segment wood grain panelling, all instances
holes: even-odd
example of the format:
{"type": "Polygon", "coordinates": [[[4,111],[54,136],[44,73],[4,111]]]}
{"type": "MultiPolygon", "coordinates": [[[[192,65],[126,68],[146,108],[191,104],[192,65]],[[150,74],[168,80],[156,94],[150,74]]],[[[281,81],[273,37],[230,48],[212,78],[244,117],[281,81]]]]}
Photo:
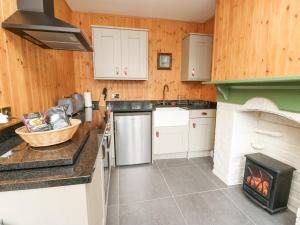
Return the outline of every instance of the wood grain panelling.
{"type": "Polygon", "coordinates": [[[218,80],[270,76],[291,75],[300,74],[300,1],[298,0],[217,0],[215,20],[214,50],[213,65],[213,79],[218,80]]]}
{"type": "MultiPolygon", "coordinates": [[[[39,47],[17,36],[6,30],[0,28],[0,107],[7,106],[12,106],[13,114],[17,116],[27,112],[38,111],[45,111],[49,107],[54,105],[59,97],[72,93],[75,89],[74,74],[73,53],[68,51],[46,50],[39,47]]],[[[17,9],[15,0],[0,0],[0,23],[17,9]]],[[[72,15],[71,11],[64,1],[59,0],[55,0],[56,16],[71,22],[72,15]]]]}
{"type": "Polygon", "coordinates": [[[93,97],[96,100],[103,88],[107,86],[109,93],[109,100],[112,92],[116,92],[120,93],[120,98],[125,100],[148,99],[162,99],[163,85],[168,84],[170,89],[166,96],[167,99],[177,99],[178,95],[191,99],[204,99],[215,100],[215,91],[212,86],[202,85],[198,82],[180,82],[181,53],[181,43],[183,38],[190,32],[203,32],[205,31],[209,33],[213,31],[213,22],[210,21],[207,25],[194,23],[156,19],[121,16],[83,13],[73,12],[73,25],[81,27],[91,40],[91,25],[99,25],[138,28],[145,28],[149,29],[149,81],[97,81],[93,79],[93,61],[92,53],[74,53],[75,77],[76,89],[80,92],[88,90],[92,91],[93,97]],[[157,54],[159,52],[173,53],[173,66],[171,71],[156,70],[157,54]]]}
{"type": "Polygon", "coordinates": [[[214,17],[210,19],[203,24],[203,32],[206,33],[210,34],[214,34],[214,24],[215,20],[214,17]]]}

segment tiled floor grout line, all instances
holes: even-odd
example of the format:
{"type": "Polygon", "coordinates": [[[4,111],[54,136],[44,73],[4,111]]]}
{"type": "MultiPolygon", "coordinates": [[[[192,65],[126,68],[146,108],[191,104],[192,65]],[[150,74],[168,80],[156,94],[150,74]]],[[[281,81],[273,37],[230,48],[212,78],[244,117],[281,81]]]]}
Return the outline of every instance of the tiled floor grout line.
{"type": "MultiPolygon", "coordinates": [[[[184,194],[174,195],[172,196],[172,193],[170,193],[171,195],[169,196],[159,198],[155,198],[146,200],[138,201],[127,203],[120,204],[120,203],[113,204],[109,205],[109,207],[118,206],[118,205],[123,206],[127,206],[127,205],[143,203],[157,200],[161,200],[171,198],[174,196],[175,197],[181,197],[197,194],[199,194],[213,192],[224,190],[228,189],[226,188],[220,188],[216,189],[213,189],[205,191],[195,192],[188,193],[184,194]]],[[[170,190],[168,191],[170,192],[170,190]]]]}
{"type": "MultiPolygon", "coordinates": [[[[240,212],[249,219],[249,220],[252,224],[256,225],[256,224],[252,219],[251,217],[250,217],[239,207],[238,206],[233,200],[234,199],[229,198],[231,197],[229,196],[225,193],[224,192],[224,190],[233,188],[228,186],[225,188],[218,189],[224,194],[227,199],[229,199],[240,212]]],[[[200,169],[205,173],[205,171],[199,166],[194,162],[191,159],[191,163],[196,167],[200,169]]],[[[212,179],[210,180],[217,186],[218,186],[216,182],[212,179]]],[[[206,174],[205,176],[207,177],[206,174]]]]}
{"type": "Polygon", "coordinates": [[[165,196],[167,197],[155,198],[146,200],[138,201],[131,202],[127,203],[117,204],[120,206],[126,206],[131,205],[144,203],[153,201],[166,199],[171,198],[173,197],[171,196],[165,196]]]}
{"type": "MultiPolygon", "coordinates": [[[[188,159],[190,160],[192,165],[199,169],[203,172],[205,177],[206,177],[215,185],[216,185],[217,188],[219,186],[215,181],[205,174],[205,171],[198,165],[196,165],[198,164],[192,161],[194,160],[188,159]]],[[[226,185],[227,187],[223,189],[225,189],[229,187],[226,185]]]]}
{"type": "Polygon", "coordinates": [[[188,225],[187,221],[179,205],[174,196],[173,191],[172,193],[171,189],[168,184],[165,177],[162,172],[159,166],[157,165],[156,165],[161,175],[164,180],[167,187],[170,193],[172,198],[175,203],[175,204],[180,212],[181,215],[184,221],[185,225],[188,225]]]}
{"type": "Polygon", "coordinates": [[[247,218],[248,218],[248,219],[253,225],[257,225],[252,219],[249,215],[248,215],[236,204],[232,198],[222,191],[222,192],[226,198],[230,200],[237,209],[247,218]]]}
{"type": "Polygon", "coordinates": [[[207,191],[193,192],[184,194],[174,195],[174,197],[182,197],[191,195],[200,194],[212,192],[222,191],[223,190],[227,190],[227,188],[216,188],[218,189],[205,190],[207,191]]]}

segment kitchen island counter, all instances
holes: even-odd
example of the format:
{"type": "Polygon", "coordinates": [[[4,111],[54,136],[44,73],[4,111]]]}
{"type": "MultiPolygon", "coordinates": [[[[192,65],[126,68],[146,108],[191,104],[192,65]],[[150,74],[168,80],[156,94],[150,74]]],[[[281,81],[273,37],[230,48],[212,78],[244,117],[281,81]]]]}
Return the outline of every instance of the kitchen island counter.
{"type": "MultiPolygon", "coordinates": [[[[105,124],[104,117],[106,110],[102,107],[101,109],[92,111],[92,120],[88,122],[85,119],[86,113],[81,113],[75,118],[79,118],[83,121],[77,132],[89,131],[89,137],[76,158],[75,163],[71,165],[47,167],[40,168],[5,171],[0,172],[0,192],[18,190],[33,189],[69,185],[91,183],[95,163],[98,152],[98,144],[99,146],[97,135],[104,133],[105,124]]],[[[51,151],[51,146],[50,148],[46,151],[51,151]]],[[[24,160],[20,160],[20,162],[24,160]]]]}

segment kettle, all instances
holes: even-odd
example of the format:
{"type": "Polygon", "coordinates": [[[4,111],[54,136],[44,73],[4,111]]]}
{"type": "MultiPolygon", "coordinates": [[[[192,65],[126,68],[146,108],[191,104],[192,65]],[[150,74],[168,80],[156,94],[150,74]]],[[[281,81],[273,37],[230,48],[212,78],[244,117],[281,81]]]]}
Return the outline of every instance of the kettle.
{"type": "Polygon", "coordinates": [[[84,97],[80,94],[76,92],[71,96],[73,100],[74,98],[75,106],[75,111],[78,112],[84,109],[84,97]]]}

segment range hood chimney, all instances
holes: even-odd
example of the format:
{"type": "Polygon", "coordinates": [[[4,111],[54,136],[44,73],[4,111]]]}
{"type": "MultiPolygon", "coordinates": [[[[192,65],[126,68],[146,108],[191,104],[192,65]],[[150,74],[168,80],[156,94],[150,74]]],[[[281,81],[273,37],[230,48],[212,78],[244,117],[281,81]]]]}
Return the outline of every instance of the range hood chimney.
{"type": "Polygon", "coordinates": [[[2,27],[43,48],[48,49],[56,49],[80,51],[94,51],[89,43],[89,42],[80,29],[54,17],[54,0],[17,0],[17,4],[18,10],[2,23],[2,27]]]}

